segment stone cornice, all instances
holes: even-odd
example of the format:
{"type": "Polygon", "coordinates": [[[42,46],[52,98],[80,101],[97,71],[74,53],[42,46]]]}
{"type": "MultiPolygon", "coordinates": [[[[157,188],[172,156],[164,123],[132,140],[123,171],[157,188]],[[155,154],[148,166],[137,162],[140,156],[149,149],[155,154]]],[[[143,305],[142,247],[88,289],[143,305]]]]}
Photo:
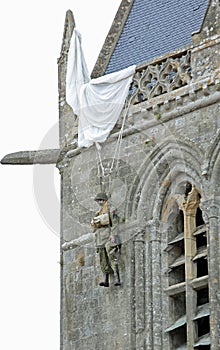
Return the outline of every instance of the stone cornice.
{"type": "MultiPolygon", "coordinates": [[[[217,81],[211,84],[213,90],[207,91],[207,85],[204,81],[204,85],[197,83],[187,86],[181,88],[165,95],[156,97],[151,100],[137,104],[131,107],[130,114],[133,119],[132,125],[123,131],[123,137],[125,137],[134,134],[138,131],[144,130],[161,124],[191,112],[211,105],[220,102],[219,82],[217,81]],[[201,97],[198,98],[195,94],[201,91],[201,97]],[[158,121],[157,116],[159,113],[161,117],[158,121]],[[187,97],[188,103],[183,99],[187,97]]],[[[74,149],[67,149],[63,157],[63,160],[67,161],[83,152],[87,152],[87,148],[78,148],[74,149]]],[[[107,140],[106,143],[112,142],[118,138],[119,132],[111,134],[107,140]]]]}
{"type": "Polygon", "coordinates": [[[192,50],[192,53],[211,47],[220,43],[220,35],[216,35],[208,38],[203,39],[203,41],[202,41],[196,46],[192,47],[191,52],[192,50]]]}

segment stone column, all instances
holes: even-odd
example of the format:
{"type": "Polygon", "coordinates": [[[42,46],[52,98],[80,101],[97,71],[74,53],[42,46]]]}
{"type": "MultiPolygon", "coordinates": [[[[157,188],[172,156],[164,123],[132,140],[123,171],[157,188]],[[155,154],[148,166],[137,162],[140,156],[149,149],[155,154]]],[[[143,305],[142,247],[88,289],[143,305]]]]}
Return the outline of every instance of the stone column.
{"type": "Polygon", "coordinates": [[[219,238],[220,222],[220,197],[202,202],[202,207],[204,214],[204,218],[207,228],[208,255],[209,277],[209,293],[210,315],[210,328],[211,350],[215,350],[220,348],[220,326],[219,322],[220,318],[220,282],[219,278],[220,274],[220,242],[219,238]]]}
{"type": "Polygon", "coordinates": [[[143,335],[145,328],[145,241],[144,237],[145,233],[144,231],[140,231],[136,236],[134,240],[134,245],[135,267],[135,287],[134,291],[135,303],[135,320],[136,342],[136,350],[145,350],[145,338],[143,335]]]}
{"type": "Polygon", "coordinates": [[[186,292],[186,310],[187,332],[187,349],[191,350],[193,346],[196,337],[195,326],[193,319],[196,309],[196,293],[190,285],[191,280],[197,277],[196,264],[191,260],[196,254],[196,238],[192,235],[196,228],[196,214],[200,201],[198,192],[194,186],[191,191],[188,195],[186,199],[180,207],[184,214],[184,231],[185,253],[185,270],[186,292]]]}
{"type": "Polygon", "coordinates": [[[152,254],[150,236],[152,221],[149,221],[146,228],[145,247],[145,320],[146,334],[145,338],[146,346],[146,350],[152,350],[153,348],[153,319],[152,321],[153,314],[153,310],[152,305],[153,307],[152,296],[152,254]]]}
{"type": "Polygon", "coordinates": [[[151,304],[153,309],[152,316],[152,342],[149,346],[148,350],[161,350],[162,348],[162,303],[161,299],[162,295],[161,282],[161,235],[159,231],[160,224],[159,220],[153,220],[148,222],[149,242],[149,248],[152,254],[148,258],[147,262],[148,268],[151,268],[151,304]]]}

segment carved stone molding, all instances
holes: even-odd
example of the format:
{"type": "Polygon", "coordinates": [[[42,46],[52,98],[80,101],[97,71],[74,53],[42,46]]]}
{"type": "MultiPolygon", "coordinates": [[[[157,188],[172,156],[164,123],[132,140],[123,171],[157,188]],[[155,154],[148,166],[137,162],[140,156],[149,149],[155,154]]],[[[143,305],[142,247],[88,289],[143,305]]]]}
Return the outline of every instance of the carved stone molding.
{"type": "Polygon", "coordinates": [[[201,208],[204,212],[204,220],[205,218],[207,222],[208,221],[213,218],[218,219],[219,217],[220,199],[220,198],[215,198],[207,200],[201,202],[201,208]]]}
{"type": "Polygon", "coordinates": [[[190,62],[190,51],[186,51],[177,57],[170,57],[162,61],[153,64],[149,64],[148,66],[138,70],[137,71],[133,79],[133,83],[131,89],[134,95],[132,101],[133,104],[161,95],[165,93],[170,92],[183,86],[188,84],[191,80],[190,69],[191,71],[190,62]]]}
{"type": "Polygon", "coordinates": [[[148,234],[149,238],[149,242],[153,242],[156,241],[160,242],[161,240],[160,234],[159,236],[158,233],[160,231],[158,231],[161,224],[161,221],[157,219],[151,219],[153,220],[148,220],[146,226],[146,230],[148,234]]]}
{"type": "Polygon", "coordinates": [[[200,198],[198,190],[193,186],[192,190],[189,193],[186,199],[181,203],[180,208],[184,212],[186,216],[195,216],[196,214],[196,212],[200,202],[200,198]]]}

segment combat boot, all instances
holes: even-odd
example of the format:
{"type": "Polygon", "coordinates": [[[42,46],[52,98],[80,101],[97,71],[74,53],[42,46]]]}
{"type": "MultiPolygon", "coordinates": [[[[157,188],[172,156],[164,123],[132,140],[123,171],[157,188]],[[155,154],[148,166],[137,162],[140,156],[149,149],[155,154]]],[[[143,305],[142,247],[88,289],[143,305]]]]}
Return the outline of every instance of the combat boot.
{"type": "Polygon", "coordinates": [[[104,281],[101,282],[100,281],[99,286],[108,287],[109,287],[109,274],[108,273],[104,273],[104,281]]]}
{"type": "Polygon", "coordinates": [[[118,269],[115,273],[114,271],[114,285],[116,286],[120,286],[121,284],[120,279],[119,272],[118,269]]]}

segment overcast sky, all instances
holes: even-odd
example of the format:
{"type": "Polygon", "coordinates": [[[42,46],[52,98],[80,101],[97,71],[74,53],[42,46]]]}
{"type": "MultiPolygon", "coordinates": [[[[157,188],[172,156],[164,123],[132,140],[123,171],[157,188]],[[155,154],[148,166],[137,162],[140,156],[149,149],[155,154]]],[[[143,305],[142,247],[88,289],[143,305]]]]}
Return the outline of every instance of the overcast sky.
{"type": "MultiPolygon", "coordinates": [[[[1,151],[0,158],[9,153],[24,150],[36,150],[46,145],[52,148],[58,148],[58,103],[57,80],[57,58],[59,57],[64,26],[65,14],[69,8],[73,11],[77,28],[81,32],[84,52],[90,73],[94,65],[121,0],[57,0],[19,1],[11,0],[0,4],[0,19],[1,55],[0,59],[1,81],[1,151]]],[[[1,282],[0,305],[1,331],[0,348],[6,350],[20,349],[25,350],[59,350],[59,172],[54,166],[40,166],[40,169],[35,166],[0,166],[1,210],[1,282]],[[38,176],[38,171],[53,183],[52,192],[47,191],[46,182],[38,176]],[[36,193],[45,203],[45,208],[38,204],[36,193]]]]}

